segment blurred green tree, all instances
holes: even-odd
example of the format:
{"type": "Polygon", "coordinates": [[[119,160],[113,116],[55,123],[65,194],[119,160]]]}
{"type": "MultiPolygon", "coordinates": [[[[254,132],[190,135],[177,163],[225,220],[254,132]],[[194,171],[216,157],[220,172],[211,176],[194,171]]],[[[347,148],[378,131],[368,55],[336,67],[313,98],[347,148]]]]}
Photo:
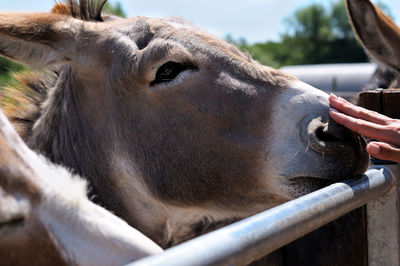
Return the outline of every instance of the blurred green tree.
{"type": "Polygon", "coordinates": [[[328,39],[332,37],[332,34],[330,22],[330,16],[322,4],[313,4],[307,7],[299,9],[291,16],[285,19],[285,23],[287,26],[287,33],[284,34],[284,36],[291,36],[299,38],[303,38],[317,41],[323,39],[328,39]]]}
{"type": "Polygon", "coordinates": [[[331,24],[334,35],[338,37],[339,38],[346,39],[350,39],[354,38],[354,34],[351,27],[346,10],[345,1],[338,1],[332,5],[331,24]]]}
{"type": "MultiPolygon", "coordinates": [[[[367,62],[368,58],[361,47],[356,40],[347,16],[344,0],[338,0],[326,5],[315,3],[297,10],[290,16],[283,21],[286,26],[286,30],[281,35],[281,40],[277,42],[273,42],[259,43],[251,45],[241,43],[232,39],[227,41],[233,42],[241,48],[248,51],[254,58],[263,64],[279,67],[285,65],[317,64],[332,63],[367,62]]],[[[381,2],[376,3],[386,14],[393,17],[388,7],[381,2]]]]}
{"type": "Polygon", "coordinates": [[[105,14],[106,13],[116,15],[125,18],[127,17],[125,11],[124,11],[120,2],[116,2],[112,3],[107,1],[103,9],[105,14]]]}
{"type": "Polygon", "coordinates": [[[22,65],[3,57],[0,57],[0,88],[5,84],[12,80],[11,75],[12,72],[17,72],[22,70],[26,68],[22,65]]]}

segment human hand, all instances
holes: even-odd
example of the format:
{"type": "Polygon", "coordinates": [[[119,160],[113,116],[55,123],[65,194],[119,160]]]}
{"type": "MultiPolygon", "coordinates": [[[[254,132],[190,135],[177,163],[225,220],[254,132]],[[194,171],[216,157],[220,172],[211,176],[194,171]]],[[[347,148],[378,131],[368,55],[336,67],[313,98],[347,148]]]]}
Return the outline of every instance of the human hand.
{"type": "Polygon", "coordinates": [[[378,140],[369,143],[366,148],[368,153],[374,157],[383,160],[388,160],[400,163],[400,120],[390,118],[381,114],[354,105],[341,98],[331,94],[329,100],[331,107],[329,113],[332,119],[338,123],[359,134],[368,137],[378,140]]]}

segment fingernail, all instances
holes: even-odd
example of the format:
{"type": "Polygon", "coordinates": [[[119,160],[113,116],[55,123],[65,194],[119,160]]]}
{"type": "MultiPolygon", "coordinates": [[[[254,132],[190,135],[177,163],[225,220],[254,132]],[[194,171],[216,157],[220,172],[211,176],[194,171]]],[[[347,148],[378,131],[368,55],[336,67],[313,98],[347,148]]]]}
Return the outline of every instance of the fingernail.
{"type": "Polygon", "coordinates": [[[338,97],[338,101],[339,100],[343,102],[347,102],[348,101],[341,97],[338,97]]]}
{"type": "Polygon", "coordinates": [[[335,94],[331,93],[330,92],[330,96],[332,96],[332,98],[337,99],[338,98],[335,94]]]}
{"type": "Polygon", "coordinates": [[[380,146],[372,143],[373,144],[369,144],[367,147],[367,152],[372,155],[376,155],[380,153],[380,146]]]}

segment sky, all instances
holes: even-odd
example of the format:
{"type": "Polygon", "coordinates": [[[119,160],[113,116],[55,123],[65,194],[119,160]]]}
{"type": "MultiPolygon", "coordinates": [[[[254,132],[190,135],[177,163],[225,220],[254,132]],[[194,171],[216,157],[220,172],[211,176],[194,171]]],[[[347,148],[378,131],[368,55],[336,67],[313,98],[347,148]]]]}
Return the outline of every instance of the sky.
{"type": "MultiPolygon", "coordinates": [[[[334,0],[200,0],[150,0],[144,1],[140,0],[119,0],[128,16],[168,17],[175,16],[182,17],[192,22],[199,27],[217,36],[224,37],[230,34],[234,39],[245,38],[249,43],[262,42],[269,40],[278,40],[285,27],[283,22],[285,18],[291,15],[297,9],[313,3],[319,3],[328,4],[334,0]]],[[[50,10],[55,0],[0,0],[0,11],[42,11],[46,12],[50,10]]],[[[380,0],[389,7],[396,20],[396,24],[400,25],[400,0],[380,0]]],[[[108,0],[114,2],[117,0],[108,0]]]]}

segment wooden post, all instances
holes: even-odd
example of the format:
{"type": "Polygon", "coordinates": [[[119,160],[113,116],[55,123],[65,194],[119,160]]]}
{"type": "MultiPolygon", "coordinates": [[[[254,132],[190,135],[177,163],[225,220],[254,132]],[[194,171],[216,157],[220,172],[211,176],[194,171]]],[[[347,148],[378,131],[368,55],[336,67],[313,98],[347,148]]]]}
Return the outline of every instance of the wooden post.
{"type": "MultiPolygon", "coordinates": [[[[400,223],[399,204],[400,202],[398,181],[392,191],[383,197],[367,204],[367,215],[366,219],[367,227],[368,251],[368,266],[400,266],[400,254],[399,256],[400,247],[399,243],[400,239],[400,223]]],[[[376,111],[392,118],[400,119],[400,89],[391,89],[383,90],[380,89],[367,91],[360,93],[360,105],[365,108],[376,111]]],[[[390,167],[396,176],[400,174],[400,168],[398,164],[394,164],[390,167]]]]}
{"type": "Polygon", "coordinates": [[[383,89],[378,89],[374,90],[371,90],[359,93],[360,106],[377,112],[382,113],[382,99],[383,89]]]}
{"type": "Polygon", "coordinates": [[[386,89],[384,90],[380,89],[375,90],[371,90],[360,93],[360,106],[372,110],[376,111],[392,118],[400,119],[400,89],[386,89]]]}

